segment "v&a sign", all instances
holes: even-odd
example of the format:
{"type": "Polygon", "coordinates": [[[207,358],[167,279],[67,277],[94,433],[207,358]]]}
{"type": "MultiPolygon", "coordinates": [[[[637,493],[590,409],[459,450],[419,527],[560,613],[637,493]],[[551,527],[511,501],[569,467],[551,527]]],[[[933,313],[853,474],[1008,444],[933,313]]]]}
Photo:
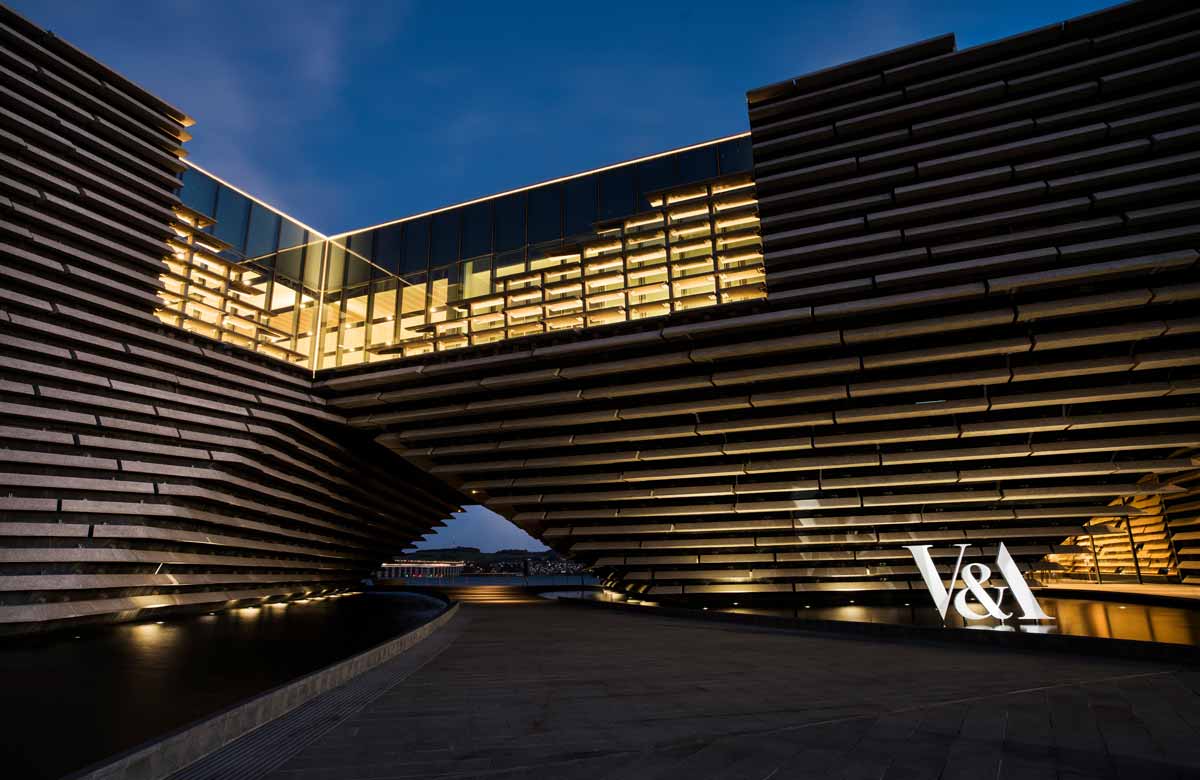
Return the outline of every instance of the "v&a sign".
{"type": "Polygon", "coordinates": [[[1006,612],[1000,607],[1005,591],[1010,590],[1022,613],[1020,620],[1055,620],[1042,610],[1023,576],[1005,545],[1000,542],[996,562],[999,574],[1006,584],[994,586],[994,596],[987,591],[993,573],[991,567],[983,563],[973,562],[963,566],[962,562],[965,551],[970,545],[965,543],[955,544],[960,549],[948,589],[943,582],[929,552],[932,545],[910,545],[904,547],[910,551],[939,612],[944,622],[951,600],[959,615],[968,621],[982,620],[990,617],[1001,621],[1012,617],[1012,613],[1006,612]],[[961,576],[963,589],[954,594],[955,587],[961,576]],[[967,603],[967,595],[975,596],[977,606],[967,603]]]}

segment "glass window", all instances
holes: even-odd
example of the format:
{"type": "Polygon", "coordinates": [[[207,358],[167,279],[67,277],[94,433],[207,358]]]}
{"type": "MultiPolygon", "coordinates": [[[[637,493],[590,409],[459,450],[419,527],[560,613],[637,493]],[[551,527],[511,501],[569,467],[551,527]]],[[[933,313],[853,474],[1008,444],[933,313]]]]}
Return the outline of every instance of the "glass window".
{"type": "Polygon", "coordinates": [[[339,327],[342,310],[342,294],[339,290],[323,296],[324,305],[319,326],[320,335],[318,339],[319,351],[319,367],[332,366],[336,365],[339,327]]]}
{"type": "Polygon", "coordinates": [[[402,224],[396,224],[381,228],[375,231],[374,245],[375,255],[375,263],[394,275],[399,272],[402,249],[402,224]]]}
{"type": "Polygon", "coordinates": [[[498,278],[526,271],[526,264],[523,250],[513,252],[497,255],[495,263],[496,269],[495,275],[498,278]]]}
{"type": "Polygon", "coordinates": [[[564,233],[568,236],[591,232],[593,224],[596,220],[596,176],[593,175],[570,180],[564,184],[565,207],[564,212],[564,233]]]}
{"type": "Polygon", "coordinates": [[[484,202],[463,209],[462,244],[462,257],[469,258],[490,253],[492,248],[492,202],[484,202]]]}
{"type": "MultiPolygon", "coordinates": [[[[339,242],[331,240],[328,244],[328,251],[325,287],[325,291],[336,291],[342,289],[344,280],[346,259],[345,247],[339,242]]],[[[310,273],[310,269],[306,267],[306,284],[313,286],[308,280],[310,273]]],[[[310,251],[308,260],[312,259],[310,251]]]]}
{"type": "Polygon", "coordinates": [[[214,216],[218,185],[217,181],[188,167],[183,173],[180,197],[185,205],[197,211],[210,217],[214,216]]]}
{"type": "Polygon", "coordinates": [[[411,275],[402,280],[400,291],[401,322],[398,333],[400,339],[419,338],[422,334],[414,329],[426,323],[426,315],[429,302],[429,292],[425,273],[411,275]]]}
{"type": "Polygon", "coordinates": [[[458,209],[434,215],[431,220],[430,265],[434,267],[450,264],[458,260],[459,229],[460,215],[458,209]]]}
{"type": "MultiPolygon", "coordinates": [[[[378,280],[372,283],[371,321],[375,323],[386,322],[393,320],[396,313],[398,300],[397,289],[400,283],[397,278],[391,277],[385,280],[378,280]]],[[[384,330],[380,328],[380,333],[374,334],[373,338],[382,334],[384,330]]]]}
{"type": "Polygon", "coordinates": [[[402,273],[425,272],[428,268],[428,219],[420,219],[404,224],[404,254],[401,269],[402,273]]]}
{"type": "Polygon", "coordinates": [[[341,365],[362,362],[365,344],[368,319],[369,289],[366,285],[347,290],[342,303],[342,325],[340,337],[341,365]]]}
{"type": "MultiPolygon", "coordinates": [[[[321,288],[322,257],[326,241],[313,241],[305,246],[305,256],[303,280],[303,285],[311,290],[317,290],[321,288]]],[[[341,269],[339,268],[336,276],[329,277],[337,280],[339,287],[341,279],[341,269]]]]}
{"type": "Polygon", "coordinates": [[[459,301],[463,299],[462,282],[463,266],[460,262],[440,269],[434,269],[430,274],[430,278],[435,284],[441,279],[446,279],[446,302],[451,303],[459,301]]]}
{"type": "Polygon", "coordinates": [[[402,314],[410,315],[418,313],[424,313],[426,307],[427,273],[416,273],[403,278],[401,289],[401,300],[402,314]]]}
{"type": "Polygon", "coordinates": [[[431,270],[429,276],[429,306],[432,320],[436,322],[442,322],[452,318],[449,304],[459,299],[455,283],[458,280],[450,278],[450,273],[459,266],[455,265],[431,270]]]}
{"type": "Polygon", "coordinates": [[[676,155],[680,172],[679,183],[685,183],[699,181],[717,176],[716,144],[687,151],[676,155]]]}
{"type": "Polygon", "coordinates": [[[280,251],[277,256],[276,269],[277,273],[286,277],[294,281],[300,281],[301,277],[301,268],[303,257],[303,249],[299,246],[280,251]]]}
{"type": "Polygon", "coordinates": [[[303,244],[306,240],[306,231],[297,224],[286,219],[282,219],[280,229],[279,241],[278,245],[280,249],[285,249],[295,247],[303,244]]]}
{"type": "Polygon", "coordinates": [[[239,252],[244,252],[247,225],[249,216],[250,202],[247,198],[229,188],[221,187],[217,199],[216,217],[217,223],[214,228],[213,233],[216,237],[230,244],[239,252]]]}
{"type": "Polygon", "coordinates": [[[347,248],[354,254],[363,259],[370,261],[374,261],[373,248],[373,243],[374,233],[370,231],[361,232],[353,234],[347,237],[347,248]]]}
{"type": "Polygon", "coordinates": [[[287,284],[281,283],[277,276],[271,291],[271,326],[284,331],[291,331],[293,327],[293,311],[295,307],[297,298],[295,291],[287,284]]]}
{"type": "Polygon", "coordinates": [[[733,173],[750,171],[753,167],[752,149],[750,136],[723,142],[718,145],[718,150],[721,176],[733,173]]]}
{"type": "Polygon", "coordinates": [[[637,178],[640,194],[637,207],[640,211],[650,207],[646,196],[650,193],[671,187],[679,183],[676,160],[674,155],[656,158],[642,163],[637,166],[637,178]]]}
{"type": "MultiPolygon", "coordinates": [[[[367,339],[368,347],[385,347],[393,344],[396,326],[397,307],[399,300],[397,292],[399,280],[394,277],[372,283],[371,306],[367,339]]],[[[386,355],[372,354],[368,359],[373,360],[386,359],[386,355]]]]}
{"type": "Polygon", "coordinates": [[[463,262],[463,267],[464,292],[463,297],[467,299],[485,295],[491,293],[491,256],[486,256],[463,262]]]}
{"type": "Polygon", "coordinates": [[[626,216],[639,210],[635,202],[634,179],[634,171],[631,165],[604,172],[600,176],[600,197],[599,220],[602,221],[626,216]]]}
{"type": "Polygon", "coordinates": [[[309,303],[302,301],[297,308],[294,320],[296,324],[294,331],[293,349],[311,359],[313,355],[315,345],[314,330],[316,326],[316,309],[315,302],[309,303]]]}
{"type": "Polygon", "coordinates": [[[526,196],[523,192],[495,201],[496,225],[496,252],[502,252],[522,247],[526,243],[525,234],[525,212],[526,196]]]}
{"type": "Polygon", "coordinates": [[[249,229],[246,246],[246,255],[251,258],[260,257],[274,252],[277,247],[276,243],[280,225],[280,216],[256,203],[251,206],[249,229]]]}
{"type": "Polygon", "coordinates": [[[356,255],[347,253],[346,260],[346,285],[350,286],[362,284],[370,280],[373,268],[370,264],[356,255]]]}
{"type": "Polygon", "coordinates": [[[536,245],[531,243],[528,248],[528,257],[530,261],[530,269],[534,270],[552,265],[557,265],[561,263],[563,249],[560,241],[552,241],[536,245]],[[548,261],[548,257],[556,258],[548,261]]]}
{"type": "Polygon", "coordinates": [[[555,185],[532,190],[528,194],[528,242],[532,244],[560,239],[562,229],[560,188],[555,185]]]}

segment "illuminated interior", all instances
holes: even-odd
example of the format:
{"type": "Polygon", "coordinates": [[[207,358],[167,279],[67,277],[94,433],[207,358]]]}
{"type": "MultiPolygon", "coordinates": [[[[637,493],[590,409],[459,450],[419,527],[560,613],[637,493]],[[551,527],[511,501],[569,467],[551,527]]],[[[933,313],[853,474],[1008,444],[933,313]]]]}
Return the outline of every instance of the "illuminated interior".
{"type": "Polygon", "coordinates": [[[156,316],[167,324],[310,368],[326,243],[324,236],[194,166],[183,175],[184,205],[175,207],[174,239],[169,241],[171,254],[165,258],[156,316]]]}
{"type": "Polygon", "coordinates": [[[1045,571],[1038,571],[1043,581],[1086,580],[1114,583],[1149,581],[1169,581],[1180,576],[1179,562],[1173,552],[1170,533],[1161,495],[1145,495],[1111,502],[1113,506],[1128,506],[1139,513],[1095,517],[1083,525],[1086,533],[1067,538],[1057,552],[1047,555],[1045,571]]]}
{"type": "MultiPolygon", "coordinates": [[[[441,278],[420,286],[392,278],[325,295],[320,368],[417,355],[560,330],[591,327],[765,296],[761,243],[753,183],[746,173],[653,194],[647,210],[626,218],[598,224],[590,238],[496,270],[483,259],[464,261],[459,279],[441,278]]],[[[344,263],[363,262],[338,240],[330,240],[330,271],[335,278],[344,263]]]]}
{"type": "MultiPolygon", "coordinates": [[[[163,287],[157,292],[162,303],[155,313],[165,323],[290,362],[308,364],[307,344],[312,326],[305,324],[318,300],[313,291],[306,289],[302,283],[283,274],[273,275],[270,267],[273,257],[244,260],[230,259],[231,246],[201,230],[213,222],[198,212],[179,208],[175,228],[178,238],[170,241],[171,255],[164,260],[167,268],[160,277],[163,287]]],[[[310,247],[317,254],[323,250],[319,243],[310,247]]],[[[296,247],[295,252],[304,252],[306,247],[296,247]]]]}
{"type": "Polygon", "coordinates": [[[195,166],[184,173],[171,256],[161,277],[159,318],[171,325],[315,370],[413,356],[550,332],[605,325],[718,304],[766,297],[762,250],[748,140],[745,134],[604,168],[329,238],[195,166]]]}

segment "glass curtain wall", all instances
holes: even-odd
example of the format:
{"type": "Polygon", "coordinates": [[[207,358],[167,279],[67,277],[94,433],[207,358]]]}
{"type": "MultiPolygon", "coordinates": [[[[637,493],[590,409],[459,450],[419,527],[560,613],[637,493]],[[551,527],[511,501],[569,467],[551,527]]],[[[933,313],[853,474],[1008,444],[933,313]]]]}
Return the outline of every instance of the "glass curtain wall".
{"type": "Polygon", "coordinates": [[[167,265],[158,317],[171,324],[315,369],[375,362],[566,328],[585,327],[761,295],[761,262],[748,135],[700,146],[328,239],[197,169],[182,174],[179,236],[167,265]],[[737,224],[717,214],[736,203],[737,224]],[[739,270],[737,278],[711,274],[739,270]],[[690,203],[681,213],[675,201],[690,203]],[[741,259],[729,260],[738,247],[741,259]]]}
{"type": "Polygon", "coordinates": [[[170,324],[294,363],[310,365],[323,272],[324,237],[198,170],[190,168],[182,174],[182,207],[164,274],[157,317],[170,324]]]}
{"type": "MultiPolygon", "coordinates": [[[[717,287],[747,288],[724,298],[760,297],[761,275],[741,266],[743,284],[709,279],[712,296],[671,303],[702,282],[670,286],[677,279],[665,266],[654,271],[653,252],[627,260],[628,250],[655,249],[636,235],[625,245],[623,220],[638,214],[662,212],[666,190],[737,178],[740,205],[751,204],[750,223],[740,223],[739,244],[758,244],[751,175],[752,163],[749,137],[740,137],[669,154],[422,216],[331,238],[322,330],[324,339],[317,368],[352,365],[480,344],[552,330],[608,323],[718,302],[717,287]],[[612,235],[613,274],[595,276],[606,269],[598,262],[583,263],[598,238],[612,235]],[[608,301],[592,300],[609,293],[608,301]]],[[[705,216],[710,261],[724,239],[711,233],[732,228],[711,226],[705,216]]],[[[704,215],[713,214],[712,187],[688,190],[703,202],[704,215]]],[[[659,242],[666,262],[666,237],[659,242]]]]}

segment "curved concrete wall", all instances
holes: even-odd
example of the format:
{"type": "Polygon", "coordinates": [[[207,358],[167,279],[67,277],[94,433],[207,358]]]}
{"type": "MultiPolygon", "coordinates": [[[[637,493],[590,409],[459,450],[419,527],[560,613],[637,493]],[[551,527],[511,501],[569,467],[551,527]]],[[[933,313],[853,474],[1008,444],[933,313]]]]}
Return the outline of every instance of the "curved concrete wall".
{"type": "Polygon", "coordinates": [[[973,544],[969,556],[991,558],[1002,540],[1023,566],[1041,566],[1048,556],[1083,552],[1084,525],[1098,516],[1119,527],[1161,496],[1180,541],[1142,538],[1137,546],[1158,545],[1148,577],[1196,573],[1200,556],[1184,531],[1196,521],[1194,490],[1200,431],[1200,350],[1197,202],[1200,139],[1199,12],[1181,3],[1147,2],[1125,6],[961,52],[950,35],[753,91],[749,96],[759,215],[767,270],[768,303],[718,309],[321,378],[353,425],[492,506],[549,543],[605,572],[610,584],[654,597],[743,598],[747,595],[854,598],[854,593],[924,588],[906,545],[927,543],[948,573],[961,543],[973,544]]]}
{"type": "Polygon", "coordinates": [[[164,326],[153,315],[168,239],[178,223],[176,195],[187,117],[4,8],[0,13],[0,363],[0,631],[21,630],[76,618],[128,618],[150,608],[199,606],[329,590],[352,584],[379,561],[402,549],[457,507],[457,495],[346,428],[343,417],[313,393],[308,372],[164,326]]]}

